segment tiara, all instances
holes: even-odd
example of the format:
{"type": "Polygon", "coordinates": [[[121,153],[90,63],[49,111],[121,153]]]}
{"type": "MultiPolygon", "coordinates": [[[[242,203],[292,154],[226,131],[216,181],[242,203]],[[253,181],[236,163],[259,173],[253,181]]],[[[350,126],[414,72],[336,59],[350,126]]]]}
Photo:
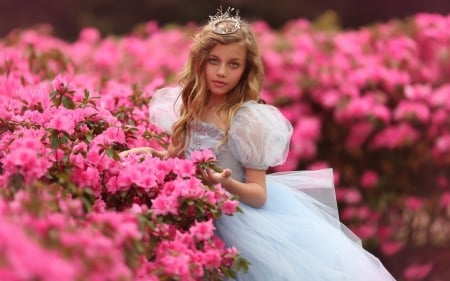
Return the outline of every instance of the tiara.
{"type": "Polygon", "coordinates": [[[233,33],[240,29],[240,18],[239,13],[240,12],[236,11],[234,16],[231,15],[235,10],[234,8],[228,7],[225,12],[222,11],[222,7],[220,7],[217,12],[215,16],[209,16],[209,23],[213,32],[220,35],[225,35],[233,33]]]}

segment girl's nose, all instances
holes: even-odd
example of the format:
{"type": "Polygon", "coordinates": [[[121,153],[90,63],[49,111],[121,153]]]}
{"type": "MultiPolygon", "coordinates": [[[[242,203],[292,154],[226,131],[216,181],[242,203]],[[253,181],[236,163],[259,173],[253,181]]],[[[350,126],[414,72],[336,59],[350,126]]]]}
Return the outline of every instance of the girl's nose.
{"type": "Polygon", "coordinates": [[[224,64],[220,64],[218,68],[217,75],[223,77],[226,75],[226,65],[224,64]]]}

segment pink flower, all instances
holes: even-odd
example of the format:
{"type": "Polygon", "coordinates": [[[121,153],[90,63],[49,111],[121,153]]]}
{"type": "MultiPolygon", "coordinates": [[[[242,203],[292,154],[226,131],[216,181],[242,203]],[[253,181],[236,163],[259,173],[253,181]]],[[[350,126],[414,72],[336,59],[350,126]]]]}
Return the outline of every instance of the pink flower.
{"type": "Polygon", "coordinates": [[[358,237],[359,237],[364,240],[370,239],[371,238],[375,235],[376,231],[376,227],[373,225],[368,224],[364,224],[356,227],[353,227],[352,229],[358,237]]]}
{"type": "Polygon", "coordinates": [[[201,263],[205,265],[206,268],[210,268],[211,269],[220,267],[222,259],[222,258],[219,251],[214,249],[210,250],[207,250],[201,253],[199,253],[200,255],[201,263]]]}
{"type": "Polygon", "coordinates": [[[440,206],[443,208],[448,208],[450,205],[450,192],[444,192],[441,197],[440,202],[440,206]]]}
{"type": "Polygon", "coordinates": [[[405,247],[405,246],[403,243],[399,242],[394,242],[384,241],[381,246],[381,250],[385,255],[390,256],[395,254],[405,247]]]}
{"type": "Polygon", "coordinates": [[[206,240],[212,237],[215,228],[212,220],[209,220],[205,222],[195,222],[195,223],[189,230],[190,234],[196,237],[197,239],[202,240],[206,240]]]}
{"type": "Polygon", "coordinates": [[[447,109],[448,111],[450,108],[450,84],[446,84],[442,86],[435,89],[433,93],[430,98],[430,104],[438,107],[442,107],[447,109]]]}
{"type": "Polygon", "coordinates": [[[195,174],[196,168],[192,161],[183,160],[177,159],[179,160],[173,161],[173,172],[179,176],[180,177],[185,177],[190,176],[195,174]]]}
{"type": "Polygon", "coordinates": [[[226,200],[222,206],[221,209],[223,213],[227,215],[231,215],[235,213],[239,204],[239,201],[235,200],[226,200]]]}
{"type": "Polygon", "coordinates": [[[336,195],[338,199],[340,199],[346,202],[346,203],[353,204],[359,203],[361,201],[362,197],[360,193],[357,189],[353,188],[348,188],[346,189],[341,189],[336,191],[336,195]]]}
{"type": "Polygon", "coordinates": [[[204,193],[205,193],[205,189],[201,180],[195,177],[193,177],[186,180],[180,181],[181,185],[177,185],[177,191],[180,196],[184,198],[202,198],[204,193]]]}
{"type": "Polygon", "coordinates": [[[308,139],[313,140],[317,139],[320,135],[321,124],[319,119],[315,117],[304,117],[297,121],[297,122],[295,126],[293,136],[292,138],[295,139],[303,141],[303,140],[308,139]]]}
{"type": "Polygon", "coordinates": [[[421,208],[423,204],[423,200],[417,197],[410,196],[406,198],[405,203],[411,210],[416,211],[421,208]]]}
{"type": "Polygon", "coordinates": [[[412,118],[414,118],[418,120],[423,123],[427,123],[430,118],[430,113],[429,108],[425,104],[417,102],[405,101],[401,101],[398,105],[394,112],[394,118],[397,120],[408,120],[412,118]]]}
{"type": "Polygon", "coordinates": [[[192,162],[197,163],[202,163],[216,160],[216,156],[214,154],[211,150],[205,149],[207,150],[193,151],[190,158],[191,158],[192,162]]]}
{"type": "Polygon", "coordinates": [[[58,91],[64,91],[68,84],[66,80],[66,76],[65,78],[64,75],[57,75],[52,82],[53,88],[58,91]]]}
{"type": "Polygon", "coordinates": [[[408,280],[423,280],[431,273],[434,266],[433,262],[427,262],[429,263],[422,264],[412,265],[407,268],[406,269],[403,274],[408,280]]]}
{"type": "Polygon", "coordinates": [[[439,187],[442,188],[446,188],[450,186],[450,182],[448,178],[444,176],[438,176],[437,181],[439,187]]]}
{"type": "Polygon", "coordinates": [[[171,275],[179,276],[180,280],[191,280],[190,275],[189,265],[191,260],[190,254],[190,250],[184,244],[177,241],[162,241],[160,245],[157,250],[158,255],[157,260],[158,263],[161,264],[163,270],[167,273],[171,275]]]}
{"type": "Polygon", "coordinates": [[[96,28],[92,27],[84,27],[80,32],[79,36],[79,40],[90,44],[95,43],[99,41],[101,36],[100,32],[96,28]]]}
{"type": "Polygon", "coordinates": [[[433,148],[435,153],[438,154],[444,153],[446,152],[450,152],[450,133],[446,134],[444,134],[438,137],[437,138],[435,141],[434,148],[433,148]]]}
{"type": "Polygon", "coordinates": [[[151,208],[154,215],[165,215],[170,214],[177,215],[179,211],[179,205],[178,198],[174,196],[161,194],[159,196],[152,200],[152,206],[151,208]]]}
{"type": "Polygon", "coordinates": [[[361,177],[361,186],[365,188],[371,188],[375,187],[378,182],[379,178],[377,173],[375,171],[371,170],[368,170],[364,171],[361,177]]]}
{"type": "Polygon", "coordinates": [[[426,84],[419,84],[417,85],[405,85],[404,91],[405,97],[411,100],[427,100],[431,97],[432,91],[432,89],[430,85],[426,84]]]}
{"type": "Polygon", "coordinates": [[[364,142],[368,139],[370,135],[375,129],[375,125],[369,122],[359,122],[351,126],[350,131],[350,132],[346,140],[346,147],[349,149],[359,149],[364,142]]]}
{"type": "Polygon", "coordinates": [[[356,217],[356,213],[357,211],[356,207],[352,206],[347,206],[344,208],[342,208],[340,216],[343,220],[348,221],[349,221],[355,218],[356,217]]]}
{"type": "Polygon", "coordinates": [[[393,149],[402,146],[410,144],[417,140],[419,138],[419,134],[411,125],[403,123],[399,125],[393,125],[384,129],[375,136],[370,145],[374,148],[386,148],[393,149]]]}

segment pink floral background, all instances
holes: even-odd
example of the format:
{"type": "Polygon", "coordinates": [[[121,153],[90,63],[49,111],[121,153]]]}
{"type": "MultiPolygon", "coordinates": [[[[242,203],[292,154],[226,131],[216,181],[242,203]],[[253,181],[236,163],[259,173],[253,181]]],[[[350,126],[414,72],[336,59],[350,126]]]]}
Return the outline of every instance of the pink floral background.
{"type": "MultiPolygon", "coordinates": [[[[177,159],[162,160],[134,155],[120,160],[117,152],[136,146],[165,147],[168,137],[148,120],[148,102],[156,89],[174,83],[186,57],[196,25],[160,26],[155,22],[148,22],[126,35],[102,37],[96,28],[84,28],[76,41],[68,42],[54,36],[44,28],[15,30],[0,41],[0,222],[0,280],[189,280],[219,280],[245,268],[247,264],[234,247],[227,248],[214,233],[213,219],[239,211],[238,202],[217,186],[206,185],[196,170],[205,165],[214,165],[214,156],[207,151],[199,152],[192,161],[177,159]]],[[[330,167],[334,169],[336,192],[342,221],[361,237],[366,248],[378,256],[398,280],[446,280],[450,273],[447,266],[450,259],[450,100],[450,16],[418,14],[408,19],[386,22],[351,30],[323,31],[307,20],[292,20],[279,29],[271,29],[264,21],[251,22],[260,45],[266,70],[263,98],[269,103],[277,105],[295,127],[288,162],[272,171],[330,167]]]]}

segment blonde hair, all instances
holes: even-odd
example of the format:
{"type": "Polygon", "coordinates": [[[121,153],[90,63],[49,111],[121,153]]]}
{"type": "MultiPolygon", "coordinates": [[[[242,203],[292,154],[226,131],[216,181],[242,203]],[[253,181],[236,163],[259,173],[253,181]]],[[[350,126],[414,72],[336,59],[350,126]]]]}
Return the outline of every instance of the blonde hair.
{"type": "Polygon", "coordinates": [[[244,42],[247,48],[246,63],[245,69],[239,82],[235,88],[227,95],[227,102],[220,108],[218,112],[225,122],[225,136],[221,143],[222,144],[226,142],[228,138],[228,131],[230,127],[231,121],[234,115],[244,102],[252,100],[261,102],[260,93],[264,76],[264,69],[257,44],[249,23],[241,20],[239,29],[233,33],[222,35],[213,32],[210,25],[206,24],[198,34],[196,35],[187,60],[181,73],[180,82],[182,89],[180,96],[182,103],[179,120],[173,125],[171,140],[173,149],[177,156],[181,154],[187,149],[190,139],[190,133],[192,126],[198,124],[201,115],[208,98],[208,89],[205,76],[205,67],[209,54],[213,47],[219,44],[228,44],[238,42],[244,42]]]}

